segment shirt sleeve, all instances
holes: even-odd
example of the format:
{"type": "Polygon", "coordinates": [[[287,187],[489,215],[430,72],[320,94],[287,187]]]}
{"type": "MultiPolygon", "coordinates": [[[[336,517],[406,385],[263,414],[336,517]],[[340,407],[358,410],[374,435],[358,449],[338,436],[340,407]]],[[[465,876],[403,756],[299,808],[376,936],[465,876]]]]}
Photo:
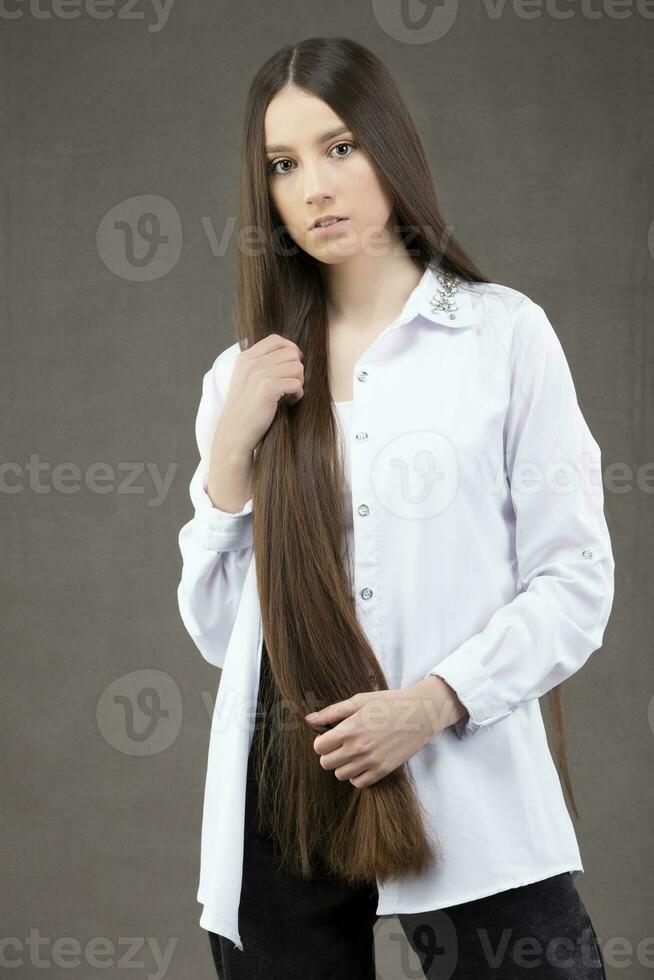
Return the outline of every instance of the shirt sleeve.
{"type": "Polygon", "coordinates": [[[200,456],[199,462],[191,479],[189,491],[194,510],[193,516],[180,530],[178,539],[182,560],[182,573],[177,592],[180,614],[185,627],[205,659],[218,668],[223,666],[247,572],[253,552],[253,499],[249,499],[238,513],[230,513],[215,507],[206,490],[214,434],[223,406],[218,380],[221,354],[203,378],[202,392],[195,425],[195,434],[200,456]]]}
{"type": "Polygon", "coordinates": [[[431,670],[451,686],[469,713],[453,725],[459,738],[467,738],[509,716],[519,705],[541,696],[576,672],[602,643],[614,596],[614,562],[604,508],[600,448],[592,435],[578,405],[574,383],[560,342],[543,309],[528,298],[515,325],[511,353],[511,391],[504,426],[505,465],[515,517],[515,546],[520,592],[492,615],[484,629],[470,637],[431,670]]]}

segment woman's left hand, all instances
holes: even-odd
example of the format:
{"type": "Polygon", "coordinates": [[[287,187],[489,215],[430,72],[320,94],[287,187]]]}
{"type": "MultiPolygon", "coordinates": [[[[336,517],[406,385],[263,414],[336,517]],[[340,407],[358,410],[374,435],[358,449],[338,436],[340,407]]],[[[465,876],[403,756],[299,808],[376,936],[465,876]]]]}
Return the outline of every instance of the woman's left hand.
{"type": "Polygon", "coordinates": [[[431,676],[407,688],[358,693],[347,699],[330,705],[304,718],[311,725],[335,725],[330,730],[319,735],[314,741],[314,748],[319,755],[322,767],[334,771],[336,778],[350,781],[357,789],[370,786],[400,766],[422,748],[426,742],[456,720],[465,711],[452,690],[441,677],[431,676]]]}

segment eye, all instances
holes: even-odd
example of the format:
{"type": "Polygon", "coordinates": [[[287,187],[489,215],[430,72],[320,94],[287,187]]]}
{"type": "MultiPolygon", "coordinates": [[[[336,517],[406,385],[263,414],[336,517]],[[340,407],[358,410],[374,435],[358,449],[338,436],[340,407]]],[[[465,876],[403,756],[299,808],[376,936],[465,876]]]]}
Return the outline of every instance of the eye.
{"type": "MultiPolygon", "coordinates": [[[[293,162],[288,158],[278,158],[266,166],[266,173],[269,175],[280,175],[291,172],[288,168],[281,171],[276,169],[280,164],[293,162]]],[[[347,140],[345,141],[341,141],[333,146],[330,150],[335,150],[340,147],[346,146],[353,150],[356,148],[356,144],[352,141],[347,140]]],[[[344,159],[352,154],[349,152],[345,154],[337,154],[337,158],[344,159]]]]}
{"type": "MultiPolygon", "coordinates": [[[[334,145],[333,149],[344,146],[348,146],[352,148],[353,149],[355,148],[355,144],[351,141],[342,141],[334,145]]],[[[352,154],[349,153],[344,156],[348,156],[352,154]]]]}
{"type": "MultiPolygon", "coordinates": [[[[275,170],[274,168],[281,163],[290,162],[287,158],[279,158],[281,159],[272,162],[267,166],[266,171],[269,175],[277,175],[281,172],[275,170]]],[[[283,173],[289,172],[286,169],[283,173]]]]}

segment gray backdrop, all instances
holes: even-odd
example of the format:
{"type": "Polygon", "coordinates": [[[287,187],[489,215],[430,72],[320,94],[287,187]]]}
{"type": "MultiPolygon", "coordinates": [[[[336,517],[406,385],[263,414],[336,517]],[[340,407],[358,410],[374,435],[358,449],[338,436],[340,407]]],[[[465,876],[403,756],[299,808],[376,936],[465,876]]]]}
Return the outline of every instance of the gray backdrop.
{"type": "MultiPolygon", "coordinates": [[[[175,3],[164,11],[143,0],[85,7],[82,0],[7,0],[0,14],[3,59],[2,416],[4,802],[1,960],[12,977],[144,977],[213,978],[207,934],[198,926],[197,886],[202,799],[211,710],[220,674],[200,657],[178,616],[176,592],[181,567],[176,534],[191,514],[187,485],[197,460],[193,428],[203,372],[234,338],[231,311],[241,115],[247,87],[258,66],[280,45],[315,34],[347,34],[372,48],[395,73],[422,135],[446,220],[487,276],[525,292],[545,307],[566,350],[584,414],[602,449],[606,508],[616,562],[616,596],[603,647],[565,686],[569,759],[581,819],[575,824],[587,874],[576,880],[598,933],[610,977],[652,977],[654,968],[652,853],[654,710],[651,644],[653,446],[651,368],[654,238],[652,186],[654,2],[614,0],[447,3],[389,2],[175,3]]],[[[395,918],[377,923],[378,975],[385,980],[421,976],[395,918]]]]}

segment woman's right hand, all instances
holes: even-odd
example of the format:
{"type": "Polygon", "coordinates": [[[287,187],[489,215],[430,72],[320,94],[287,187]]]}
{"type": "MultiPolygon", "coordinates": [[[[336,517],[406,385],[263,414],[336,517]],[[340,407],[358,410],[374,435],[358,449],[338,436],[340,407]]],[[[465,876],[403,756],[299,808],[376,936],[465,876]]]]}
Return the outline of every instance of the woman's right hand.
{"type": "Polygon", "coordinates": [[[303,396],[304,370],[302,360],[303,354],[296,343],[277,334],[271,334],[236,356],[229,387],[214,438],[236,445],[245,452],[253,452],[271,425],[276,413],[279,401],[284,395],[288,395],[290,403],[295,403],[303,396]]]}

